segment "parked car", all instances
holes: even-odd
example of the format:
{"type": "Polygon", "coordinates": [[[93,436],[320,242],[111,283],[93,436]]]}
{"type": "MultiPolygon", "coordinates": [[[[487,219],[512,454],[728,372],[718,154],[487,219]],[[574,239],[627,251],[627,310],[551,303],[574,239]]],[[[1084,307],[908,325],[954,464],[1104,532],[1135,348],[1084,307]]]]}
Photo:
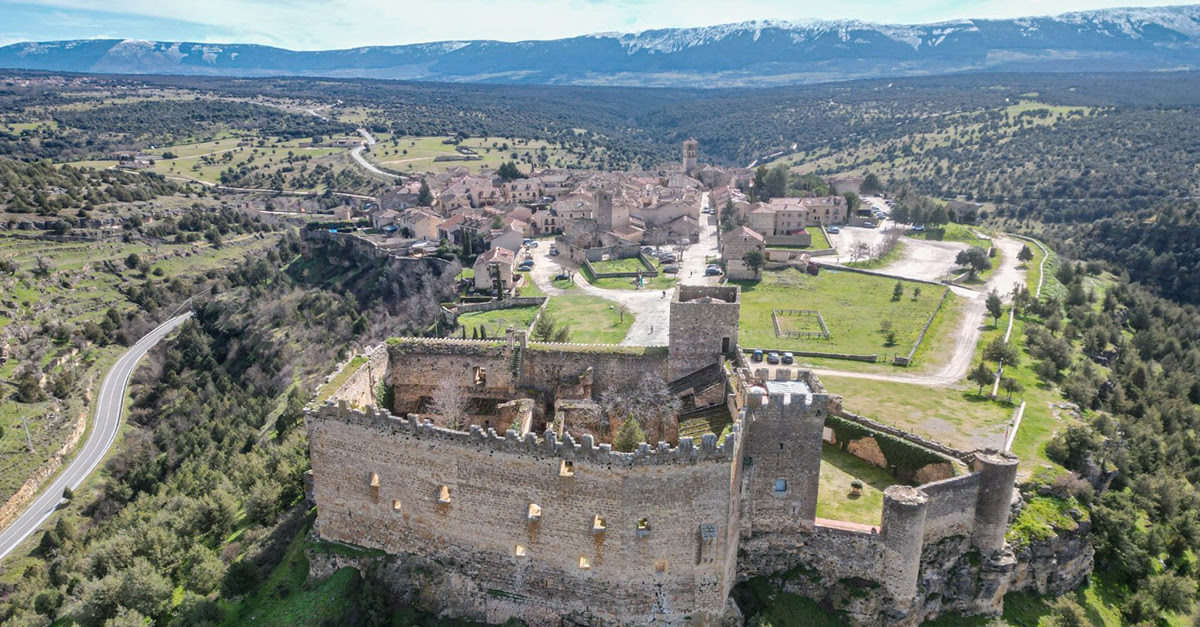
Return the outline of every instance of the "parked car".
{"type": "Polygon", "coordinates": [[[549,251],[549,256],[558,256],[561,252],[557,249],[553,248],[549,251]]]}
{"type": "Polygon", "coordinates": [[[661,263],[666,264],[673,264],[677,263],[677,256],[670,254],[660,257],[661,263]]]}
{"type": "Polygon", "coordinates": [[[764,358],[764,351],[757,349],[753,351],[751,358],[755,362],[762,362],[764,358]]]}
{"type": "Polygon", "coordinates": [[[864,228],[874,228],[878,225],[873,221],[866,221],[862,224],[864,228]]]}
{"type": "Polygon", "coordinates": [[[677,274],[680,269],[678,265],[669,264],[662,267],[661,271],[666,274],[677,274]]]}
{"type": "Polygon", "coordinates": [[[710,265],[711,266],[706,267],[705,274],[707,276],[720,276],[723,272],[719,267],[710,265]]]}
{"type": "Polygon", "coordinates": [[[779,364],[781,360],[779,353],[772,351],[767,354],[767,364],[779,364]]]}
{"type": "Polygon", "coordinates": [[[524,246],[528,246],[534,241],[530,238],[524,238],[522,243],[524,246]]]}
{"type": "Polygon", "coordinates": [[[919,232],[926,230],[923,224],[917,224],[913,226],[913,230],[919,232]]]}
{"type": "Polygon", "coordinates": [[[836,234],[840,233],[840,228],[838,227],[829,227],[826,231],[830,234],[836,234]]]}
{"type": "Polygon", "coordinates": [[[794,364],[794,356],[792,352],[784,352],[782,355],[782,364],[794,364]]]}
{"type": "Polygon", "coordinates": [[[517,269],[518,272],[527,272],[531,271],[533,266],[531,265],[520,265],[517,269]]]}
{"type": "Polygon", "coordinates": [[[554,280],[570,280],[570,276],[568,274],[564,273],[560,273],[554,277],[554,280]]]}
{"type": "Polygon", "coordinates": [[[536,241],[532,241],[527,245],[531,248],[537,248],[540,244],[536,241]]]}
{"type": "Polygon", "coordinates": [[[519,263],[519,267],[532,267],[535,263],[533,259],[525,259],[519,263]]]}
{"type": "Polygon", "coordinates": [[[644,254],[650,255],[654,253],[654,248],[649,246],[646,246],[641,248],[640,252],[644,254]]]}

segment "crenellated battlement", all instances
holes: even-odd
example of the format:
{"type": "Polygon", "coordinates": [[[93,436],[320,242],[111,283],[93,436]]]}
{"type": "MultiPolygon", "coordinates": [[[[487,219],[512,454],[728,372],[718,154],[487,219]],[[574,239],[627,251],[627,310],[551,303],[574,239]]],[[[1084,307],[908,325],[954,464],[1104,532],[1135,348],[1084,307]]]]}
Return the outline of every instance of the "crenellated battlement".
{"type": "Polygon", "coordinates": [[[560,439],[553,431],[546,431],[541,438],[533,432],[522,436],[512,428],[501,434],[490,428],[485,430],[475,425],[466,431],[443,428],[412,413],[402,419],[385,410],[372,406],[362,409],[353,409],[346,402],[328,401],[324,406],[306,409],[311,424],[322,421],[332,421],[380,430],[391,434],[404,433],[420,438],[431,438],[477,448],[483,447],[498,451],[542,457],[553,457],[569,461],[582,461],[626,467],[683,464],[718,461],[728,463],[736,459],[743,427],[741,421],[736,421],[722,443],[716,434],[703,434],[698,445],[692,437],[681,437],[676,448],[662,441],[656,447],[644,442],[635,452],[615,452],[608,443],[596,444],[592,435],[584,435],[577,441],[569,433],[560,439]]]}

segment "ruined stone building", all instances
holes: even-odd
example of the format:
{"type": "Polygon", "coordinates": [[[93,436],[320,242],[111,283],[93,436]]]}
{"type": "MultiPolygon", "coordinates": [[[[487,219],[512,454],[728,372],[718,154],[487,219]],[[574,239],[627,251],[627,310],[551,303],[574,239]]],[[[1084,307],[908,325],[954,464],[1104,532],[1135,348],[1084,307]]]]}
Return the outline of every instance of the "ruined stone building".
{"type": "Polygon", "coordinates": [[[671,304],[669,346],[656,348],[533,343],[519,330],[500,340],[396,339],[371,352],[329,402],[308,412],[317,535],[323,540],[379,549],[397,557],[441,613],[498,623],[515,616],[530,625],[740,624],[740,615],[729,597],[734,584],[747,577],[785,573],[794,590],[830,602],[864,625],[914,625],[943,611],[997,612],[1007,591],[1036,582],[1044,592],[1071,583],[1016,560],[1004,541],[1013,501],[1017,459],[1004,454],[974,453],[967,464],[946,458],[944,480],[888,488],[878,528],[816,518],[823,441],[830,438],[825,421],[842,405],[809,371],[751,372],[737,356],[739,293],[737,287],[677,287],[671,304]],[[605,403],[617,392],[637,388],[650,378],[660,378],[672,399],[675,425],[656,446],[645,442],[631,452],[614,451],[612,436],[620,421],[606,414],[605,403]],[[429,404],[448,387],[458,391],[469,409],[458,425],[444,425],[429,404]],[[389,407],[376,407],[378,388],[389,407]]]}

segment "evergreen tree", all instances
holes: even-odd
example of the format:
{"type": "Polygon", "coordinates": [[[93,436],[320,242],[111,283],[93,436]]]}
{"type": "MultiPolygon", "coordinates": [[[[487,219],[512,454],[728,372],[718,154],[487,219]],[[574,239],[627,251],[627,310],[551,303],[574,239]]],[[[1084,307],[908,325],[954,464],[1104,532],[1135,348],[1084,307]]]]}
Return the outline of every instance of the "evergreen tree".
{"type": "Polygon", "coordinates": [[[621,452],[634,452],[646,439],[646,435],[643,429],[635,417],[630,415],[622,425],[615,438],[613,444],[614,449],[621,452]]]}

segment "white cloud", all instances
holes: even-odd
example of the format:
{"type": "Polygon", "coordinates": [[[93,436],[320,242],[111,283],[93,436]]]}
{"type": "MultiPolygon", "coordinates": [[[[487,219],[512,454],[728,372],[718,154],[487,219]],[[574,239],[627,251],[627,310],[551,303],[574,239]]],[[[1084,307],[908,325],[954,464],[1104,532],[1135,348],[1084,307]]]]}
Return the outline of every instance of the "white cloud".
{"type": "MultiPolygon", "coordinates": [[[[921,22],[968,17],[1016,17],[1104,7],[1163,4],[1161,0],[980,0],[976,1],[914,0],[905,3],[883,0],[831,3],[825,0],[521,0],[155,0],[109,0],[102,11],[139,20],[160,19],[168,32],[170,24],[189,23],[211,33],[202,39],[266,44],[296,49],[323,49],[461,39],[495,39],[500,40],[549,39],[600,32],[718,24],[756,19],[853,18],[881,22],[921,22]]],[[[24,0],[24,4],[82,11],[98,11],[94,0],[24,0]]],[[[177,39],[181,37],[165,31],[159,39],[177,39]]],[[[34,25],[20,25],[21,30],[30,31],[34,25]]]]}

